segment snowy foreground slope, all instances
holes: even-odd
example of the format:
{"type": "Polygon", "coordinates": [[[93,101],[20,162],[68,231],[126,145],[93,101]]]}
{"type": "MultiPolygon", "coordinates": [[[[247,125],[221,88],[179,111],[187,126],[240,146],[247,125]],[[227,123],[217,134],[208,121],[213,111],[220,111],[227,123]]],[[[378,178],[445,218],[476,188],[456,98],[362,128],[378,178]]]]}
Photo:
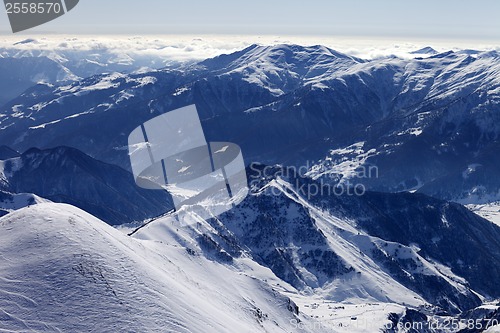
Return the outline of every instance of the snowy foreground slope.
{"type": "MultiPolygon", "coordinates": [[[[214,263],[196,254],[196,248],[191,254],[176,242],[163,243],[133,239],[79,209],[63,204],[42,203],[15,212],[0,218],[0,331],[17,332],[265,332],[294,332],[293,322],[301,321],[306,324],[303,332],[313,331],[311,319],[293,313],[293,303],[251,275],[273,279],[273,273],[248,259],[241,259],[231,265],[214,263]]],[[[323,331],[316,326],[314,333],[323,331]]]]}
{"type": "MultiPolygon", "coordinates": [[[[188,225],[180,227],[174,214],[166,214],[134,232],[136,238],[179,244],[189,250],[203,251],[203,255],[216,261],[230,263],[246,256],[271,269],[276,276],[290,284],[292,288],[278,280],[268,281],[271,287],[288,296],[300,306],[301,311],[319,320],[323,326],[344,332],[375,332],[387,327],[413,322],[423,326],[414,332],[457,332],[466,326],[449,329],[438,323],[450,320],[463,321],[494,316],[498,306],[493,301],[490,313],[481,310],[484,302],[498,297],[498,273],[500,228],[467,211],[464,207],[416,194],[396,194],[368,193],[361,197],[338,197],[321,194],[307,200],[300,189],[313,182],[289,174],[285,177],[272,177],[269,172],[259,183],[251,172],[252,190],[249,196],[233,210],[207,221],[191,216],[188,225]]],[[[277,174],[283,175],[283,170],[276,167],[277,174]]],[[[385,332],[398,332],[386,328],[385,332]]],[[[479,330],[462,332],[483,332],[479,330]]]]}
{"type": "MultiPolygon", "coordinates": [[[[352,238],[347,221],[316,215],[316,223],[327,235],[328,244],[348,263],[363,269],[363,274],[357,277],[352,273],[322,287],[297,288],[277,277],[273,271],[258,264],[258,247],[242,238],[248,249],[239,248],[235,254],[226,245],[232,242],[232,233],[219,233],[208,223],[202,222],[180,227],[169,215],[159,219],[138,231],[131,237],[77,208],[64,204],[42,203],[12,212],[0,220],[0,331],[15,332],[280,332],[379,332],[385,327],[400,325],[425,325],[414,332],[454,332],[458,331],[427,329],[431,323],[442,323],[453,317],[434,315],[431,306],[417,294],[396,281],[370,257],[359,252],[352,241],[356,238],[377,241],[362,234],[352,238]],[[346,230],[334,241],[332,228],[346,230]]],[[[297,251],[291,264],[311,282],[322,275],[304,262],[301,252],[297,251]]],[[[466,319],[498,314],[498,305],[493,304],[487,309],[477,308],[460,315],[466,319]]],[[[425,274],[442,276],[459,290],[461,283],[454,283],[430,263],[425,274]]],[[[292,202],[287,209],[292,218],[300,215],[292,202]]],[[[284,249],[287,253],[295,246],[292,238],[284,249]]],[[[405,332],[404,329],[388,329],[383,332],[405,332]]],[[[311,214],[322,214],[311,205],[311,214]]],[[[307,227],[303,234],[313,240],[307,227]]],[[[249,238],[253,233],[246,228],[249,238]]],[[[246,212],[243,206],[239,215],[246,212]]],[[[366,243],[365,252],[371,247],[366,243]]]]}

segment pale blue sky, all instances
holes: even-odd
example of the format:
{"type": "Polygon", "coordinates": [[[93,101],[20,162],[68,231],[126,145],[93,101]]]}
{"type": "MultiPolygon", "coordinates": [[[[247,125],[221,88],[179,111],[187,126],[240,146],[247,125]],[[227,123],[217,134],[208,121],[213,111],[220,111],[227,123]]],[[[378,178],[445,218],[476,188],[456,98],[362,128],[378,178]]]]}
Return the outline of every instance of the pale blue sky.
{"type": "MultiPolygon", "coordinates": [[[[385,36],[428,38],[483,39],[500,40],[500,0],[455,1],[447,0],[363,0],[345,1],[329,0],[253,0],[245,2],[233,0],[181,0],[177,1],[165,0],[80,0],[80,4],[68,14],[54,21],[29,31],[25,34],[44,33],[89,34],[204,34],[342,35],[385,36]]],[[[5,11],[0,16],[0,30],[4,35],[10,33],[5,11]]]]}

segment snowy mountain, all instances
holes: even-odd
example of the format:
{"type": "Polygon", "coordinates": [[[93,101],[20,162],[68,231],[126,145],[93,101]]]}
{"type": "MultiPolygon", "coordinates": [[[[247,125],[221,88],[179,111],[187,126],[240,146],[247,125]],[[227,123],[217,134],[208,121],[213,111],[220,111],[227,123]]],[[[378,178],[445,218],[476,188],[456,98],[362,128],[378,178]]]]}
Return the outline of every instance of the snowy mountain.
{"type": "Polygon", "coordinates": [[[85,210],[113,225],[140,221],[160,215],[170,209],[171,203],[170,197],[166,192],[158,191],[147,191],[136,186],[132,174],[116,166],[100,162],[73,148],[59,147],[53,149],[41,151],[37,149],[30,149],[19,157],[8,159],[0,162],[0,188],[13,193],[32,193],[55,202],[69,203],[85,210]]]}
{"type": "Polygon", "coordinates": [[[190,253],[176,241],[160,243],[133,239],[79,209],[64,204],[41,204],[17,211],[0,219],[0,251],[3,259],[0,263],[1,278],[0,283],[0,329],[12,332],[34,331],[39,332],[118,332],[215,332],[293,332],[292,321],[305,323],[303,332],[328,332],[319,328],[307,329],[314,326],[313,320],[296,311],[295,305],[285,296],[274,290],[256,276],[273,279],[271,272],[243,257],[231,265],[215,263],[199,255],[195,246],[190,253]]]}
{"type": "MultiPolygon", "coordinates": [[[[500,267],[500,230],[457,204],[451,204],[418,194],[399,194],[367,193],[363,196],[333,195],[325,189],[311,196],[305,194],[304,189],[324,185],[279,167],[270,168],[253,164],[248,173],[253,192],[242,204],[219,218],[200,223],[207,231],[194,238],[207,257],[222,262],[230,262],[242,256],[249,256],[298,290],[318,290],[328,299],[343,302],[359,299],[369,302],[391,302],[416,306],[430,304],[450,313],[456,313],[479,306],[484,297],[498,297],[496,277],[500,274],[494,267],[500,267]],[[351,280],[349,292],[345,291],[346,277],[351,280]],[[498,261],[499,265],[490,265],[498,261]]],[[[44,151],[31,149],[19,157],[0,162],[0,176],[3,180],[2,188],[14,193],[34,193],[52,201],[70,203],[104,218],[109,224],[123,224],[156,216],[170,209],[170,200],[164,192],[141,190],[134,185],[132,175],[118,167],[99,162],[72,148],[62,147],[44,151]]],[[[136,237],[164,241],[162,228],[167,223],[173,236],[177,231],[175,216],[168,215],[152,222],[137,232],[136,237]]],[[[5,198],[0,208],[6,213],[44,200],[32,195],[25,198],[5,193],[5,198]]]]}
{"type": "Polygon", "coordinates": [[[379,177],[363,180],[365,186],[373,190],[393,192],[415,190],[441,198],[465,203],[490,201],[498,196],[498,185],[484,180],[500,179],[488,156],[498,151],[499,61],[499,55],[495,51],[471,54],[465,51],[451,52],[415,59],[384,58],[368,61],[348,56],[321,46],[304,47],[295,45],[252,46],[239,52],[214,58],[192,65],[140,74],[113,74],[96,76],[67,85],[52,87],[36,87],[3,106],[0,115],[0,140],[21,151],[33,146],[48,148],[63,144],[75,147],[96,158],[128,168],[126,149],[126,133],[155,115],[193,103],[197,104],[208,139],[232,141],[241,146],[248,163],[256,161],[268,164],[309,165],[314,178],[324,177],[347,180],[352,176],[354,167],[339,169],[338,165],[377,166],[379,177]],[[474,176],[474,170],[479,170],[482,176],[474,176]]]}
{"type": "MultiPolygon", "coordinates": [[[[276,175],[285,175],[289,177],[271,176],[258,183],[253,182],[253,193],[240,205],[231,211],[209,221],[196,220],[197,242],[203,246],[208,256],[227,262],[247,254],[263,265],[270,268],[276,275],[299,290],[312,292],[334,302],[345,302],[362,299],[366,302],[390,302],[416,306],[430,304],[450,313],[456,313],[479,306],[484,297],[500,297],[496,276],[500,276],[496,263],[500,263],[500,228],[469,212],[466,208],[417,194],[394,194],[368,193],[362,197],[332,196],[325,192],[309,199],[300,190],[314,183],[277,168],[276,175]]],[[[154,221],[137,231],[133,236],[145,239],[163,240],[175,236],[177,223],[174,214],[154,221]]]]}
{"type": "Polygon", "coordinates": [[[0,106],[19,95],[29,88],[39,83],[52,84],[77,80],[79,78],[65,67],[46,57],[24,57],[20,58],[0,58],[0,71],[2,74],[0,78],[0,106]]]}
{"type": "MultiPolygon", "coordinates": [[[[62,204],[43,203],[16,211],[0,219],[0,252],[5,260],[0,262],[2,277],[0,284],[1,328],[10,331],[88,331],[113,332],[119,329],[131,331],[206,332],[231,332],[236,329],[251,332],[366,332],[389,326],[392,321],[423,320],[427,325],[433,321],[443,321],[450,317],[436,315],[436,310],[418,295],[395,281],[387,269],[370,270],[377,264],[369,250],[372,244],[377,244],[377,239],[338,228],[341,223],[348,227],[348,221],[323,214],[322,221],[316,216],[314,221],[324,240],[323,253],[328,247],[339,254],[340,260],[350,260],[355,270],[362,267],[362,274],[353,272],[322,288],[297,289],[275,275],[276,267],[271,270],[257,263],[255,248],[241,248],[239,253],[233,251],[240,243],[231,243],[233,236],[212,222],[186,227],[175,225],[169,216],[156,220],[130,237],[77,208],[62,204]],[[394,304],[390,297],[406,301],[406,306],[394,304]]],[[[464,282],[442,266],[419,257],[430,277],[439,275],[454,288],[459,288],[464,282]]],[[[298,251],[298,238],[316,240],[310,231],[289,238],[287,247],[281,246],[282,254],[298,251]]],[[[414,260],[418,255],[408,255],[413,248],[396,246],[401,252],[393,257],[401,262],[414,260]]],[[[462,316],[479,318],[494,315],[494,306],[490,312],[474,309],[462,316]]],[[[297,271],[303,274],[315,271],[311,267],[297,271]]],[[[289,224],[291,232],[295,225],[280,218],[282,222],[289,224]]],[[[316,214],[310,206],[309,214],[316,214]]],[[[317,261],[316,268],[324,267],[317,261]]]]}
{"type": "Polygon", "coordinates": [[[144,48],[137,45],[137,41],[122,41],[111,47],[93,39],[88,40],[72,38],[56,41],[44,38],[40,39],[30,38],[16,42],[0,41],[0,87],[0,106],[21,94],[29,88],[39,83],[50,84],[60,84],[65,82],[76,81],[95,75],[117,72],[129,73],[136,72],[145,72],[169,66],[179,66],[181,62],[171,59],[166,59],[162,52],[164,47],[159,46],[156,52],[144,48]]]}
{"type": "Polygon", "coordinates": [[[410,52],[410,54],[419,55],[435,55],[439,53],[434,49],[433,48],[428,46],[415,51],[410,52]]]}

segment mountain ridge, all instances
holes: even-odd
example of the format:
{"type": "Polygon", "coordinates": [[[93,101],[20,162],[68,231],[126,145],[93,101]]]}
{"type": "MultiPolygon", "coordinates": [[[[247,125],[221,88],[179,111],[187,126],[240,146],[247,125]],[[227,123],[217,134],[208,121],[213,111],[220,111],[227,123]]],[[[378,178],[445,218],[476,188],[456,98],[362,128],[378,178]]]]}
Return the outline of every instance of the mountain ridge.
{"type": "Polygon", "coordinates": [[[16,193],[33,193],[55,202],[62,202],[72,204],[100,217],[111,224],[122,224],[142,220],[160,215],[168,210],[171,204],[170,196],[166,192],[143,190],[136,186],[132,174],[114,165],[110,165],[93,159],[75,148],[62,147],[42,151],[36,148],[29,149],[19,157],[4,161],[0,176],[4,174],[4,183],[2,187],[6,190],[16,193]]]}
{"type": "MultiPolygon", "coordinates": [[[[96,76],[64,87],[36,87],[6,106],[0,114],[0,140],[20,150],[35,146],[46,148],[64,144],[76,147],[94,157],[129,169],[126,153],[126,133],[154,116],[188,104],[197,104],[207,138],[212,141],[228,140],[241,145],[248,163],[254,162],[302,165],[307,161],[315,161],[311,167],[332,169],[331,164],[341,162],[327,153],[363,142],[365,152],[375,149],[375,153],[364,158],[355,154],[339,157],[355,164],[362,158],[364,165],[377,165],[380,170],[380,178],[363,180],[365,186],[376,191],[421,191],[444,199],[467,203],[480,203],[498,198],[496,187],[480,179],[463,185],[459,177],[470,165],[483,164],[477,159],[488,150],[498,151],[495,145],[499,138],[498,116],[500,85],[496,71],[499,66],[498,52],[467,53],[450,51],[423,59],[388,58],[365,61],[343,55],[335,55],[333,51],[320,46],[306,47],[292,45],[262,46],[252,45],[244,50],[183,67],[139,74],[113,74],[96,76]],[[430,184],[439,180],[452,183],[444,194],[430,184]],[[411,151],[417,151],[420,157],[414,161],[411,151]],[[103,135],[96,140],[96,131],[103,135]]],[[[498,179],[494,167],[488,167],[488,179],[498,179]]],[[[344,169],[337,175],[347,179],[344,169]]],[[[335,168],[329,172],[334,176],[335,168]]]]}

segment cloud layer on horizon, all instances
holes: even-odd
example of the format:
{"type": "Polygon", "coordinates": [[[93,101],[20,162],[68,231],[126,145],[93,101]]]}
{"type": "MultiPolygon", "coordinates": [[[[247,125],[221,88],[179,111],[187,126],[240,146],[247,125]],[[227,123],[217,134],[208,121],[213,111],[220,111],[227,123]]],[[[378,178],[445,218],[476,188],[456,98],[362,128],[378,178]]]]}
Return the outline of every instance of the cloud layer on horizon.
{"type": "Polygon", "coordinates": [[[164,63],[175,62],[197,61],[240,50],[253,44],[268,45],[284,44],[315,45],[323,45],[343,53],[365,59],[372,59],[391,56],[409,58],[418,56],[410,53],[425,47],[429,46],[440,52],[451,50],[457,51],[467,49],[473,49],[483,51],[500,50],[500,45],[477,41],[452,41],[432,40],[428,41],[418,40],[401,41],[395,40],[352,37],[273,36],[190,36],[186,35],[164,36],[76,36],[52,35],[47,37],[43,36],[25,39],[20,36],[0,36],[0,57],[19,55],[28,56],[34,52],[38,55],[56,56],[58,52],[76,53],[80,52],[91,53],[107,52],[118,56],[123,55],[128,55],[132,57],[150,57],[162,59],[164,63]]]}

